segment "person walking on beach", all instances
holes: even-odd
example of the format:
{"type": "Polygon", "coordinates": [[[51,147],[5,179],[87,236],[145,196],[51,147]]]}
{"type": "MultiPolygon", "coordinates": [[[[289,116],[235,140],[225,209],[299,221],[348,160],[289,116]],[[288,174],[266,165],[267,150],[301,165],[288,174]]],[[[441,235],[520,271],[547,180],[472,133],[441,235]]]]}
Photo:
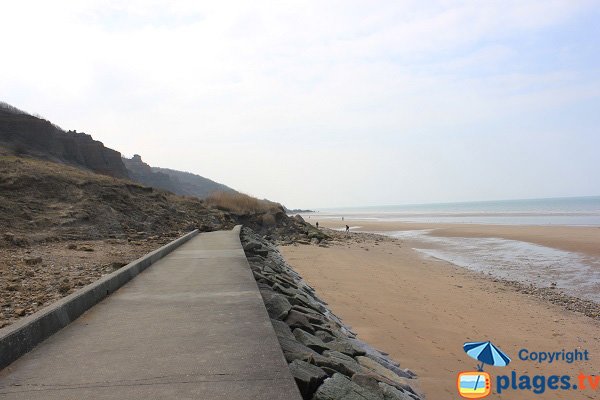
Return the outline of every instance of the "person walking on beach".
{"type": "Polygon", "coordinates": [[[348,225],[347,224],[346,227],[346,231],[345,231],[347,235],[349,232],[350,227],[348,225]]]}
{"type": "Polygon", "coordinates": [[[316,223],[316,227],[318,230],[319,226],[319,224],[317,221],[316,223]]]}

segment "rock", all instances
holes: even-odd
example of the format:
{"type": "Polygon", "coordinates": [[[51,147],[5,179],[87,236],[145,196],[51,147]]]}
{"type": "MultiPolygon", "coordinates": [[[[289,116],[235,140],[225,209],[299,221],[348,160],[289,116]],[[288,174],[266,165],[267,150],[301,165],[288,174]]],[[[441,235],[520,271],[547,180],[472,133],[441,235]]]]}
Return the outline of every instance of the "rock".
{"type": "Polygon", "coordinates": [[[414,378],[418,377],[417,376],[414,372],[407,368],[405,368],[401,370],[406,376],[406,377],[410,379],[414,378]]]}
{"type": "Polygon", "coordinates": [[[359,364],[367,370],[370,371],[387,379],[403,388],[409,389],[412,393],[413,390],[410,386],[408,379],[399,376],[394,372],[384,367],[384,366],[367,357],[359,356],[355,358],[359,364]]]}
{"type": "Polygon", "coordinates": [[[16,308],[14,311],[14,313],[18,316],[24,316],[26,312],[27,311],[23,308],[16,308]]]}
{"type": "Polygon", "coordinates": [[[24,260],[25,264],[31,266],[39,264],[43,263],[42,262],[42,258],[40,257],[32,257],[28,258],[25,258],[24,260]]]}
{"type": "Polygon", "coordinates": [[[314,393],[322,382],[328,377],[327,373],[322,369],[316,366],[301,360],[294,360],[289,365],[290,371],[295,380],[302,395],[303,399],[311,399],[314,393]]]}
{"type": "Polygon", "coordinates": [[[60,284],[58,289],[61,294],[65,295],[70,291],[71,287],[71,285],[69,281],[65,278],[60,284]]]}
{"type": "Polygon", "coordinates": [[[30,243],[29,242],[26,238],[16,236],[13,233],[7,232],[3,234],[4,241],[5,240],[10,243],[17,246],[26,246],[30,243]]]}
{"type": "Polygon", "coordinates": [[[297,288],[297,283],[292,279],[288,277],[284,274],[280,274],[275,277],[283,286],[288,287],[292,287],[297,288]]]}
{"type": "MultiPolygon", "coordinates": [[[[315,336],[316,336],[326,343],[331,341],[336,339],[335,338],[335,337],[327,332],[320,330],[318,331],[316,331],[315,336]]],[[[294,309],[294,307],[291,308],[294,309]]]]}
{"type": "Polygon", "coordinates": [[[382,400],[382,398],[376,394],[358,385],[347,378],[340,374],[334,374],[333,377],[326,379],[322,385],[317,390],[313,399],[316,400],[382,400]]]}
{"type": "MultiPolygon", "coordinates": [[[[306,315],[294,310],[291,310],[290,310],[285,321],[292,329],[299,328],[303,330],[312,334],[315,332],[306,315]]],[[[291,305],[290,308],[291,309],[291,305]]]]}
{"type": "Polygon", "coordinates": [[[350,377],[357,373],[363,372],[363,368],[353,359],[341,353],[333,351],[324,351],[323,355],[313,356],[308,361],[320,367],[324,368],[326,367],[350,377]]]}
{"type": "Polygon", "coordinates": [[[291,305],[286,298],[286,297],[280,294],[275,294],[269,297],[271,298],[265,300],[265,305],[268,313],[271,318],[279,320],[283,320],[287,317],[289,312],[291,309],[291,305]]]}
{"type": "Polygon", "coordinates": [[[379,381],[369,374],[357,373],[352,376],[351,380],[355,383],[364,388],[372,392],[378,393],[383,398],[383,390],[379,385],[379,381]]]}
{"type": "Polygon", "coordinates": [[[261,248],[262,246],[262,244],[256,241],[248,241],[247,243],[243,245],[243,247],[244,251],[248,252],[252,252],[254,249],[261,248]]]}
{"type": "Polygon", "coordinates": [[[413,400],[414,398],[407,393],[392,386],[380,381],[379,386],[381,389],[383,396],[385,400],[413,400]]]}
{"type": "Polygon", "coordinates": [[[256,255],[252,255],[247,257],[248,261],[252,263],[257,263],[265,261],[263,260],[265,259],[261,256],[256,255]]]}
{"type": "Polygon", "coordinates": [[[126,265],[128,264],[124,262],[112,262],[110,266],[113,270],[116,270],[121,268],[126,265]]]}
{"type": "Polygon", "coordinates": [[[366,355],[365,351],[360,348],[350,341],[338,338],[327,343],[327,345],[331,349],[350,356],[352,357],[366,355]]]}
{"type": "Polygon", "coordinates": [[[66,247],[68,248],[66,249],[73,250],[77,249],[77,245],[73,243],[70,244],[66,247]]]}
{"type": "Polygon", "coordinates": [[[258,248],[253,250],[253,253],[263,257],[265,257],[268,255],[269,251],[268,249],[264,248],[258,248]]]}
{"type": "Polygon", "coordinates": [[[279,320],[274,319],[270,319],[278,339],[280,337],[284,337],[292,340],[296,340],[295,336],[294,335],[288,325],[284,322],[279,320]]]}
{"type": "Polygon", "coordinates": [[[315,316],[319,318],[323,318],[323,315],[317,311],[311,308],[309,308],[297,305],[292,305],[292,309],[308,315],[315,316]]]}
{"type": "Polygon", "coordinates": [[[288,297],[292,298],[298,293],[297,290],[290,288],[286,288],[283,286],[277,283],[276,283],[272,286],[273,290],[283,294],[288,297]]]}
{"type": "Polygon", "coordinates": [[[304,223],[305,221],[301,215],[299,214],[298,214],[293,217],[292,218],[297,222],[304,223]]]}
{"type": "Polygon", "coordinates": [[[326,350],[331,350],[322,340],[315,336],[311,334],[300,329],[296,328],[293,332],[293,334],[298,341],[308,347],[320,353],[326,350]]]}
{"type": "Polygon", "coordinates": [[[394,362],[386,357],[378,356],[374,354],[368,354],[365,356],[380,364],[397,375],[404,378],[413,379],[416,375],[410,371],[399,368],[399,364],[394,362]]]}
{"type": "Polygon", "coordinates": [[[290,363],[294,360],[298,359],[306,361],[312,358],[310,357],[320,356],[318,353],[298,342],[294,339],[290,339],[285,337],[278,337],[279,342],[284,353],[285,359],[290,363]]]}

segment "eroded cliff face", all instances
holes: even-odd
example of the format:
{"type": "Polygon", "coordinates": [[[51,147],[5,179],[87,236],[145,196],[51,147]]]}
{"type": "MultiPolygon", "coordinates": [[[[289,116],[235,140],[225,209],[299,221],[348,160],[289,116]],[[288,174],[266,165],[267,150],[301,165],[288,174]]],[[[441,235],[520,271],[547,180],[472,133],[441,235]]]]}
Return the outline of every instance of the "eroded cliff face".
{"type": "Polygon", "coordinates": [[[131,179],[144,185],[167,190],[179,195],[191,196],[203,199],[215,191],[234,192],[236,191],[224,185],[195,174],[163,168],[152,167],[143,161],[140,155],[136,154],[131,159],[123,158],[123,162],[127,169],[131,179]]]}
{"type": "Polygon", "coordinates": [[[95,172],[119,178],[128,178],[129,175],[121,159],[121,154],[117,151],[107,148],[101,142],[94,140],[89,134],[73,131],[66,132],[48,121],[37,117],[9,109],[0,109],[0,145],[12,150],[18,154],[29,154],[54,161],[58,161],[86,168],[95,172]]]}
{"type": "Polygon", "coordinates": [[[173,180],[166,174],[158,172],[154,172],[150,166],[142,160],[141,155],[135,154],[132,159],[123,158],[122,161],[126,167],[132,180],[143,184],[144,185],[166,190],[176,194],[188,194],[186,193],[181,193],[178,187],[177,182],[173,180]]]}

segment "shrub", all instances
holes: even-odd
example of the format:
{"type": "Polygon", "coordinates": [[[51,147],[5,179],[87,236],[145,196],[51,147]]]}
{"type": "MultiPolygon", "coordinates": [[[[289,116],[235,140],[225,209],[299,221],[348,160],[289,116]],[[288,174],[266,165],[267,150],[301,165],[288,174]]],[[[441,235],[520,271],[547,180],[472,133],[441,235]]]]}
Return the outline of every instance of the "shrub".
{"type": "Polygon", "coordinates": [[[210,206],[226,211],[234,212],[242,214],[277,212],[282,210],[282,206],[280,204],[266,200],[261,200],[251,196],[241,193],[234,192],[236,193],[229,192],[217,191],[212,193],[205,199],[205,203],[210,206]]]}

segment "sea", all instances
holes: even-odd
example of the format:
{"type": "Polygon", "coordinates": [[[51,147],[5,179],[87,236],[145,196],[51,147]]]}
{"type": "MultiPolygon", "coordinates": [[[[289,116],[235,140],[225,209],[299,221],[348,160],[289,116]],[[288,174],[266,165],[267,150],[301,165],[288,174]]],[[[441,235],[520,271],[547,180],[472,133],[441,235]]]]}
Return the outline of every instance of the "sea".
{"type": "MultiPolygon", "coordinates": [[[[435,235],[435,226],[430,229],[377,232],[404,240],[424,256],[439,259],[470,270],[502,279],[517,281],[539,287],[552,287],[576,297],[593,301],[600,304],[600,258],[580,253],[558,249],[527,242],[496,237],[444,237],[435,235]]],[[[353,220],[428,223],[483,224],[553,226],[577,226],[600,227],[600,195],[586,197],[554,198],[448,203],[328,209],[322,209],[310,216],[325,222],[329,219],[339,220],[343,217],[353,220]]],[[[357,225],[352,230],[361,228],[357,225]]]]}
{"type": "Polygon", "coordinates": [[[331,208],[317,209],[319,218],[337,218],[344,216],[363,219],[434,223],[464,223],[487,224],[522,225],[555,225],[600,226],[600,196],[589,196],[585,197],[551,198],[489,201],[440,203],[338,208],[331,208]]]}

